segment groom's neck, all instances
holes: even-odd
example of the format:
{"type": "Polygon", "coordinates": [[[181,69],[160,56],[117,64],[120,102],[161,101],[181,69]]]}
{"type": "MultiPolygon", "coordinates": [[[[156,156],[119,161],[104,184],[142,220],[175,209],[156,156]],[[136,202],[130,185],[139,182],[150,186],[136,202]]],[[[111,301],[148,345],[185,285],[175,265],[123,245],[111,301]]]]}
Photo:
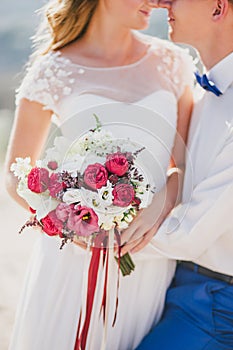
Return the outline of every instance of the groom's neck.
{"type": "MultiPolygon", "coordinates": [[[[227,46],[229,47],[223,47],[226,45],[213,45],[212,49],[212,51],[210,47],[200,47],[198,50],[200,54],[201,59],[207,70],[209,70],[213,67],[219,62],[231,53],[233,52],[233,46],[231,45],[227,46]]],[[[232,39],[233,37],[233,32],[232,34],[232,39]]]]}

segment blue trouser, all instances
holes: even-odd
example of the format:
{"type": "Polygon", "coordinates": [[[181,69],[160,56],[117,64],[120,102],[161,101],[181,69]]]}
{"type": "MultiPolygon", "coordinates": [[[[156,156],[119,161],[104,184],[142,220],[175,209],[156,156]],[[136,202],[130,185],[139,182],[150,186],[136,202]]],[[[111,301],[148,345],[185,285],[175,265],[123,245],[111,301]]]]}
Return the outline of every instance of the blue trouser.
{"type": "Polygon", "coordinates": [[[181,266],[178,266],[173,282],[167,293],[166,302],[164,313],[162,318],[158,325],[148,334],[136,350],[233,350],[233,286],[221,281],[207,277],[181,266]]]}

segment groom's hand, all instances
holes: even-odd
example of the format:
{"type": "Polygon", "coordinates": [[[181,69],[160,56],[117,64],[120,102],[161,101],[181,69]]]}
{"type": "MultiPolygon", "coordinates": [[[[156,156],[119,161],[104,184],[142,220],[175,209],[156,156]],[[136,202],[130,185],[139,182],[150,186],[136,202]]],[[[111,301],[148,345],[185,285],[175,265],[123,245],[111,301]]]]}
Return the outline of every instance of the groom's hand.
{"type": "Polygon", "coordinates": [[[121,236],[122,251],[122,255],[128,252],[132,252],[133,253],[138,251],[142,249],[149,243],[160,226],[164,218],[163,211],[164,206],[163,201],[164,203],[162,191],[154,197],[151,204],[147,208],[141,209],[137,215],[137,217],[133,220],[128,228],[124,230],[121,236]],[[161,205],[158,204],[161,203],[161,205]]]}
{"type": "Polygon", "coordinates": [[[122,255],[128,252],[134,253],[144,248],[151,240],[158,230],[160,226],[170,212],[176,202],[176,196],[173,195],[177,193],[176,186],[177,188],[177,177],[175,176],[169,178],[166,185],[158,192],[154,194],[151,202],[149,206],[139,211],[135,219],[131,223],[129,227],[121,233],[122,255]]]}
{"type": "MultiPolygon", "coordinates": [[[[153,227],[142,236],[139,238],[130,238],[128,242],[124,244],[123,249],[122,247],[121,254],[122,256],[128,252],[131,253],[135,253],[141,250],[150,243],[150,242],[157,231],[159,227],[159,226],[154,225],[153,227]]],[[[128,233],[126,232],[125,232],[123,233],[128,233]]]]}

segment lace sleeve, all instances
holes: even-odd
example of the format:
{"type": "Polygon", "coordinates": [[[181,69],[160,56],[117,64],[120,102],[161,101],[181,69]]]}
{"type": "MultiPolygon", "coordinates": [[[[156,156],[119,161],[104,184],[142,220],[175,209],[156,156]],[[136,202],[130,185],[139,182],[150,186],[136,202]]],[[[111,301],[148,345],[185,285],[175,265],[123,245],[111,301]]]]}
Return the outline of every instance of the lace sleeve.
{"type": "Polygon", "coordinates": [[[194,74],[196,68],[192,56],[188,52],[188,50],[180,47],[169,41],[156,38],[153,45],[157,54],[159,61],[157,65],[158,72],[162,78],[167,89],[172,92],[175,96],[177,100],[181,97],[183,93],[186,86],[193,88],[195,79],[194,74]]]}
{"type": "Polygon", "coordinates": [[[174,92],[178,100],[182,95],[186,86],[191,86],[189,87],[193,88],[195,79],[194,74],[196,68],[195,67],[192,56],[188,53],[188,50],[179,48],[177,47],[174,52],[173,55],[173,61],[171,69],[171,84],[174,92]]]}
{"type": "Polygon", "coordinates": [[[71,86],[74,82],[74,79],[71,78],[72,73],[68,71],[66,62],[59,59],[59,53],[50,53],[43,56],[38,57],[30,66],[28,66],[26,74],[20,86],[16,92],[16,106],[22,98],[27,98],[28,100],[38,102],[42,104],[44,110],[51,110],[57,115],[57,105],[60,99],[66,95],[68,95],[72,92],[71,86]]]}

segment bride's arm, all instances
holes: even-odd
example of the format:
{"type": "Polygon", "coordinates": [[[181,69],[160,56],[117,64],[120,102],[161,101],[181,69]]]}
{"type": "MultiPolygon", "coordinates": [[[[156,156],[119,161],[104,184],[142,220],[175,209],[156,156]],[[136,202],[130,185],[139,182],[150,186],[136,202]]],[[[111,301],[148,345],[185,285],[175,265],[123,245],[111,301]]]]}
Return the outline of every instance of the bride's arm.
{"type": "Polygon", "coordinates": [[[52,112],[47,110],[43,110],[43,105],[37,102],[32,102],[24,98],[20,100],[20,101],[16,111],[8,148],[5,164],[5,179],[8,192],[19,204],[28,210],[28,204],[17,194],[16,190],[18,181],[17,179],[10,170],[11,164],[15,161],[16,157],[31,157],[32,165],[38,159],[45,143],[51,122],[51,118],[52,112]]]}
{"type": "MultiPolygon", "coordinates": [[[[5,164],[5,175],[6,187],[9,193],[15,201],[28,210],[29,207],[25,200],[18,195],[16,189],[17,189],[18,181],[10,169],[11,165],[17,157],[30,157],[32,166],[39,159],[47,138],[51,123],[51,119],[52,111],[47,110],[43,110],[43,105],[37,102],[32,102],[24,98],[20,102],[16,110],[14,122],[10,138],[5,164]]],[[[86,245],[77,240],[74,243],[85,249],[86,245]]]]}
{"type": "Polygon", "coordinates": [[[122,244],[125,244],[122,250],[122,255],[129,251],[136,252],[140,250],[149,243],[160,226],[172,209],[180,202],[181,198],[184,172],[185,170],[185,161],[186,145],[191,115],[193,104],[193,100],[191,90],[187,87],[184,93],[179,100],[178,105],[178,113],[177,128],[175,140],[171,158],[170,167],[168,171],[168,175],[166,184],[161,191],[154,195],[152,202],[147,208],[140,210],[140,211],[135,219],[126,230],[122,233],[121,240],[122,244]]]}

